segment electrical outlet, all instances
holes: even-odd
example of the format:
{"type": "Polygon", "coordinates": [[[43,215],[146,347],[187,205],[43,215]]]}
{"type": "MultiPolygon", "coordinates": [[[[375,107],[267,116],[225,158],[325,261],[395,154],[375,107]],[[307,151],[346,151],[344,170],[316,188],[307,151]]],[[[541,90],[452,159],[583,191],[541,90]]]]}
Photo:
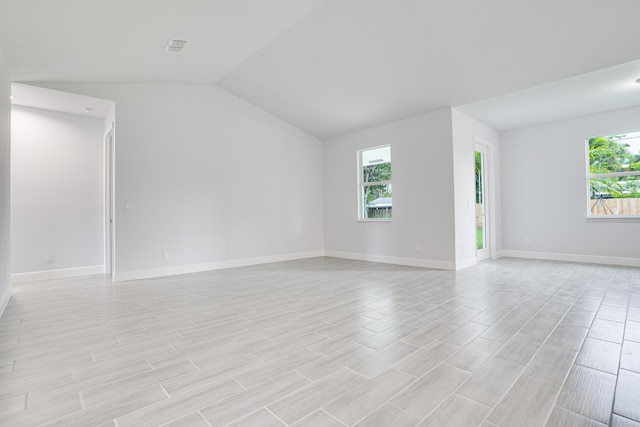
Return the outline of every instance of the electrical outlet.
{"type": "Polygon", "coordinates": [[[420,252],[422,249],[422,245],[419,243],[417,243],[416,246],[416,251],[420,252]]]}
{"type": "Polygon", "coordinates": [[[166,250],[162,252],[162,259],[167,260],[169,259],[169,251],[166,251],[166,250]]]}
{"type": "Polygon", "coordinates": [[[524,240],[524,244],[526,245],[530,245],[530,240],[529,238],[525,238],[524,240]]]}
{"type": "Polygon", "coordinates": [[[45,257],[46,263],[51,264],[53,263],[53,254],[51,253],[47,253],[45,257]]]}

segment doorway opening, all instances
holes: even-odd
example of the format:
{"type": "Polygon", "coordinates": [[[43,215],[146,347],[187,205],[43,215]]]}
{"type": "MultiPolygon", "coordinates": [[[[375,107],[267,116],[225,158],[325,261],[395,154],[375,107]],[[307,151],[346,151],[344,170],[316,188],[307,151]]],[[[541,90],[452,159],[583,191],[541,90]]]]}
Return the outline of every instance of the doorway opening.
{"type": "Polygon", "coordinates": [[[488,147],[476,142],[474,145],[475,167],[475,187],[476,191],[475,198],[475,225],[476,247],[476,257],[478,261],[484,260],[490,258],[489,204],[488,189],[488,160],[489,152],[488,147]]]}
{"type": "Polygon", "coordinates": [[[12,181],[11,214],[16,220],[11,223],[12,281],[43,280],[57,278],[107,273],[111,275],[115,271],[114,204],[115,103],[109,100],[13,82],[12,87],[12,181]]]}

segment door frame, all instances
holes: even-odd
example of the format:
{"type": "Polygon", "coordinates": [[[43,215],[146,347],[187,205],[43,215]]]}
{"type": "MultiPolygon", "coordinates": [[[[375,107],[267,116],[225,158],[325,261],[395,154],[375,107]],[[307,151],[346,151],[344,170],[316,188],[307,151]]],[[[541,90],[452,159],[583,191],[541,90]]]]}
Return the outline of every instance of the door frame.
{"type": "MultiPolygon", "coordinates": [[[[497,259],[495,229],[496,231],[495,212],[495,196],[494,173],[493,144],[488,141],[474,137],[474,157],[476,151],[482,152],[485,158],[484,171],[484,193],[485,215],[485,231],[486,253],[481,252],[485,250],[478,251],[476,248],[476,258],[478,261],[488,259],[497,259]]],[[[474,223],[474,231],[475,229],[475,221],[474,223]]]]}
{"type": "Polygon", "coordinates": [[[115,151],[114,136],[115,127],[113,121],[111,127],[105,136],[104,145],[104,261],[105,273],[111,275],[115,272],[115,229],[114,206],[114,155],[115,151]]]}

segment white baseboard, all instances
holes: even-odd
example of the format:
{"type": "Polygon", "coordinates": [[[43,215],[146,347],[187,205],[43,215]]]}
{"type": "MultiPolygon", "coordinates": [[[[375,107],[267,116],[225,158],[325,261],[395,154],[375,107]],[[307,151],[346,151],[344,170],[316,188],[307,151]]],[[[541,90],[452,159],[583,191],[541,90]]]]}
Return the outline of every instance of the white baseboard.
{"type": "Polygon", "coordinates": [[[3,315],[6,308],[7,307],[12,295],[12,287],[10,282],[9,286],[6,290],[3,295],[0,295],[0,318],[3,315]]]}
{"type": "Polygon", "coordinates": [[[64,269],[41,271],[11,274],[11,281],[15,283],[44,280],[73,277],[96,274],[101,274],[105,272],[103,264],[102,265],[94,266],[83,267],[64,269]]]}
{"type": "Polygon", "coordinates": [[[478,263],[477,259],[473,258],[465,260],[455,262],[455,271],[460,270],[471,267],[477,264],[478,263]]]}
{"type": "Polygon", "coordinates": [[[356,253],[337,251],[325,251],[325,256],[339,258],[363,261],[375,262],[426,268],[444,270],[456,270],[456,263],[454,262],[421,259],[398,257],[385,256],[381,255],[356,253]]]}
{"type": "Polygon", "coordinates": [[[275,255],[263,257],[238,259],[216,262],[197,264],[175,266],[113,273],[113,282],[128,281],[193,273],[239,267],[279,262],[324,256],[324,251],[311,251],[309,252],[304,252],[275,255]]]}
{"type": "Polygon", "coordinates": [[[504,250],[498,252],[498,257],[508,257],[545,260],[560,261],[598,264],[603,264],[625,266],[640,267],[640,258],[613,257],[609,256],[579,255],[581,254],[568,254],[541,252],[510,250],[504,250]]]}

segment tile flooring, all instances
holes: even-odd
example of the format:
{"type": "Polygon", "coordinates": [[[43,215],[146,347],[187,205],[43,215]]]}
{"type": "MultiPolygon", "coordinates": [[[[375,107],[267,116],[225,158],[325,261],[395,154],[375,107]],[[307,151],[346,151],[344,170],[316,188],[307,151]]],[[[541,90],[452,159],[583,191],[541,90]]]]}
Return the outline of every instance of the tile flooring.
{"type": "Polygon", "coordinates": [[[620,267],[508,259],[487,261],[458,273],[326,258],[313,259],[172,277],[113,284],[101,276],[35,282],[15,285],[14,296],[0,322],[0,426],[250,426],[374,426],[503,427],[640,426],[640,269],[620,267]]]}

